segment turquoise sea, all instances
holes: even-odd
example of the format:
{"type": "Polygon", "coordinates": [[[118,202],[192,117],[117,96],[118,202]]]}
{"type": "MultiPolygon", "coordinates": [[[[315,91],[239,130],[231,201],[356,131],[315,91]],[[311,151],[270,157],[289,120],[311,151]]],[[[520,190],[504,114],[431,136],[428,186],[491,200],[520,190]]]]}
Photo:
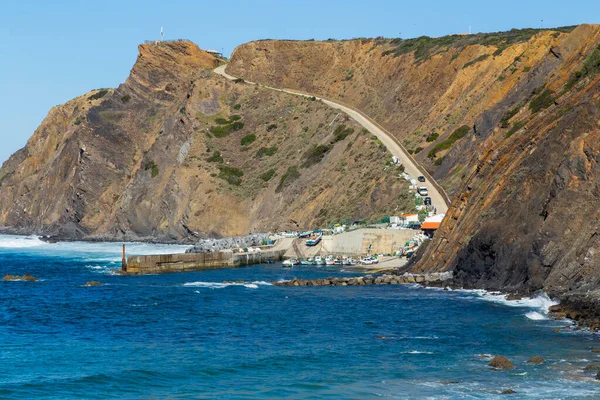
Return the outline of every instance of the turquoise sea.
{"type": "MultiPolygon", "coordinates": [[[[588,364],[600,363],[600,354],[590,350],[600,347],[600,338],[587,332],[568,330],[553,332],[567,322],[547,319],[546,310],[551,301],[543,296],[509,303],[501,296],[480,291],[438,290],[415,286],[275,287],[267,282],[289,279],[357,274],[321,267],[299,267],[284,270],[279,264],[181,274],[123,277],[114,273],[120,266],[120,243],[44,243],[34,237],[0,236],[0,275],[29,273],[41,279],[37,282],[0,282],[0,399],[54,398],[59,399],[267,398],[280,399],[329,398],[333,399],[410,398],[453,399],[534,398],[539,399],[600,398],[600,383],[582,369],[588,364]],[[492,354],[510,357],[516,368],[510,371],[495,371],[486,366],[492,354]],[[525,361],[536,354],[548,360],[544,365],[528,365],[525,361]],[[86,281],[101,280],[101,287],[83,287],[86,281]],[[244,280],[244,284],[221,284],[225,280],[244,280]],[[518,393],[508,396],[499,393],[510,388],[518,393]]],[[[183,246],[129,244],[128,253],[184,252],[183,246]]]]}

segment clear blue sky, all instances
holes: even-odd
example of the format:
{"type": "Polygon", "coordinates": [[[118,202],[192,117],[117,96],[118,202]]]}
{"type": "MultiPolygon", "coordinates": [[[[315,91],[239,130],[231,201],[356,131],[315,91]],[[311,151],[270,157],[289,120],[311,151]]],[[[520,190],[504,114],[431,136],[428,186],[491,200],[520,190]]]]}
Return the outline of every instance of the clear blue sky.
{"type": "Polygon", "coordinates": [[[228,55],[239,44],[261,38],[289,39],[374,37],[379,36],[408,38],[422,35],[437,36],[468,31],[469,24],[475,32],[487,32],[540,26],[542,18],[546,27],[600,22],[600,0],[581,0],[573,3],[563,0],[507,0],[490,2],[478,0],[431,0],[427,1],[377,0],[362,1],[344,0],[256,0],[252,1],[114,0],[89,1],[61,0],[8,0],[0,3],[0,162],[24,145],[51,107],[96,88],[113,87],[124,81],[137,56],[137,43],[158,38],[160,27],[164,27],[165,39],[185,38],[194,41],[202,48],[223,50],[228,55]]]}

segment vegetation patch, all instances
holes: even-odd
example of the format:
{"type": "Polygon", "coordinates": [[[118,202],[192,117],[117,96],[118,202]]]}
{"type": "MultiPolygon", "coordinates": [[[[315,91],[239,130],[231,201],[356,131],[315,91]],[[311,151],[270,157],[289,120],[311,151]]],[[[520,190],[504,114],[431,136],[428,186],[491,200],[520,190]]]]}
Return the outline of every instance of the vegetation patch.
{"type": "Polygon", "coordinates": [[[124,103],[130,102],[129,101],[131,98],[131,96],[127,94],[121,97],[121,101],[124,103]]]}
{"type": "Polygon", "coordinates": [[[354,129],[346,127],[345,125],[341,125],[337,126],[334,132],[334,136],[333,143],[335,143],[343,140],[348,136],[354,133],[354,129]]]}
{"type": "Polygon", "coordinates": [[[551,90],[546,88],[541,94],[536,97],[530,102],[529,107],[532,113],[536,113],[543,109],[547,108],[553,104],[554,104],[555,99],[553,95],[555,93],[551,90]]]}
{"type": "Polygon", "coordinates": [[[297,168],[296,166],[290,166],[287,170],[281,177],[279,184],[274,192],[278,193],[282,191],[282,190],[300,177],[300,173],[297,168]]]}
{"type": "Polygon", "coordinates": [[[467,68],[475,64],[485,60],[491,55],[487,54],[484,54],[471,61],[464,64],[463,69],[466,68],[467,68]]]}
{"type": "Polygon", "coordinates": [[[240,110],[241,108],[241,104],[235,104],[233,107],[234,110],[240,110]]]}
{"type": "Polygon", "coordinates": [[[105,96],[108,92],[108,90],[106,89],[101,89],[96,93],[88,97],[88,100],[96,100],[101,98],[105,96]]]}
{"type": "Polygon", "coordinates": [[[277,171],[273,168],[260,175],[260,178],[265,182],[270,180],[275,176],[276,172],[277,171]]]}
{"type": "Polygon", "coordinates": [[[153,160],[148,160],[144,163],[143,167],[145,171],[151,170],[151,176],[152,178],[156,177],[159,173],[159,171],[158,167],[153,160]]]}
{"type": "Polygon", "coordinates": [[[305,160],[301,167],[308,168],[311,166],[320,162],[331,149],[331,146],[325,145],[314,145],[302,156],[305,160]]]}
{"type": "Polygon", "coordinates": [[[278,150],[278,147],[274,146],[270,147],[263,147],[258,150],[256,154],[257,159],[258,158],[262,158],[264,156],[271,156],[275,154],[278,150]]]}
{"type": "Polygon", "coordinates": [[[254,134],[250,134],[243,137],[240,142],[241,145],[244,146],[248,145],[252,143],[256,140],[256,135],[254,134]]]}
{"type": "Polygon", "coordinates": [[[225,165],[219,165],[218,167],[220,171],[217,177],[226,181],[232,185],[239,186],[242,182],[241,178],[245,173],[240,169],[232,167],[225,165]]]}
{"type": "Polygon", "coordinates": [[[223,158],[220,152],[219,151],[215,151],[211,156],[207,158],[207,161],[210,162],[223,163],[223,158]]]}
{"type": "Polygon", "coordinates": [[[516,115],[519,111],[521,107],[520,105],[519,105],[505,113],[500,121],[500,127],[503,128],[507,128],[510,126],[509,123],[510,119],[516,115]]]}
{"type": "Polygon", "coordinates": [[[271,124],[266,128],[267,132],[271,132],[272,130],[277,129],[277,125],[275,124],[271,124]]]}
{"type": "Polygon", "coordinates": [[[468,134],[470,130],[470,126],[463,125],[454,131],[447,139],[442,142],[438,144],[432,149],[428,152],[428,158],[432,159],[436,157],[437,152],[448,149],[452,147],[456,141],[462,138],[468,134]]]}
{"type": "Polygon", "coordinates": [[[600,45],[598,45],[591,54],[587,57],[585,61],[582,69],[574,73],[567,82],[565,87],[565,91],[571,90],[573,86],[583,78],[589,76],[594,76],[600,72],[600,45]]]}
{"type": "Polygon", "coordinates": [[[433,142],[438,139],[439,135],[437,132],[432,132],[426,137],[426,141],[429,142],[433,142]]]}
{"type": "Polygon", "coordinates": [[[434,163],[435,166],[438,166],[442,164],[445,158],[446,157],[439,157],[441,158],[437,158],[434,163]]]}
{"type": "Polygon", "coordinates": [[[511,136],[522,128],[523,128],[525,124],[521,122],[516,122],[509,131],[505,134],[505,138],[507,138],[511,137],[511,136]]]}
{"type": "Polygon", "coordinates": [[[231,126],[230,125],[227,125],[223,126],[211,126],[209,129],[210,133],[212,133],[215,137],[220,138],[224,137],[230,134],[232,130],[231,126]]]}

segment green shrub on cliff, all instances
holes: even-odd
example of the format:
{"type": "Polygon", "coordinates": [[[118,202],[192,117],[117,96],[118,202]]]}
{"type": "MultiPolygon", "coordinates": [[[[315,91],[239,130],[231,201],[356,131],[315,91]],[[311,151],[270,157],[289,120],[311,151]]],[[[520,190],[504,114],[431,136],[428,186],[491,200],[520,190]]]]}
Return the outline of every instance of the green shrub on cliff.
{"type": "Polygon", "coordinates": [[[225,165],[219,165],[218,167],[220,171],[217,177],[226,181],[232,185],[239,186],[242,182],[241,178],[244,174],[243,170],[225,165]]]}
{"type": "Polygon", "coordinates": [[[152,178],[156,177],[159,173],[159,171],[158,167],[153,160],[147,160],[144,164],[143,166],[144,170],[151,170],[151,176],[152,178]]]}
{"type": "Polygon", "coordinates": [[[221,163],[224,161],[219,151],[215,151],[211,157],[207,158],[208,163],[209,162],[214,162],[221,163]]]}
{"type": "Polygon", "coordinates": [[[333,143],[344,140],[345,138],[353,133],[354,133],[354,129],[350,128],[348,128],[344,125],[340,125],[338,126],[337,126],[334,132],[334,136],[333,143]]]}
{"type": "Polygon", "coordinates": [[[108,90],[106,89],[101,89],[96,93],[88,97],[88,100],[96,100],[101,98],[105,96],[108,92],[108,90]]]}
{"type": "Polygon", "coordinates": [[[543,109],[550,107],[554,102],[555,100],[553,96],[554,92],[549,89],[545,89],[540,95],[536,97],[530,102],[529,107],[532,113],[536,113],[543,109]]]}
{"type": "Polygon", "coordinates": [[[281,192],[285,187],[289,186],[292,182],[296,180],[300,177],[300,173],[297,168],[296,166],[289,166],[285,174],[281,176],[280,182],[278,186],[275,191],[277,193],[281,192]]]}
{"type": "Polygon", "coordinates": [[[257,159],[258,158],[262,158],[264,156],[271,156],[275,154],[278,150],[278,147],[274,146],[270,147],[263,147],[258,150],[256,154],[257,159]]]}
{"type": "Polygon", "coordinates": [[[273,169],[270,169],[264,173],[260,175],[260,177],[264,182],[268,181],[274,177],[276,173],[276,170],[272,168],[273,169]]]}
{"type": "Polygon", "coordinates": [[[585,61],[582,69],[574,73],[567,82],[565,86],[565,91],[569,90],[579,81],[583,78],[587,76],[594,76],[600,72],[600,45],[598,45],[591,54],[587,57],[585,61]]]}
{"type": "Polygon", "coordinates": [[[243,137],[240,142],[241,145],[244,146],[248,145],[252,143],[256,140],[256,135],[254,134],[250,134],[243,137]]]}
{"type": "Polygon", "coordinates": [[[438,144],[432,149],[428,152],[428,158],[432,159],[435,158],[437,153],[444,150],[451,148],[456,141],[462,138],[468,134],[470,130],[470,126],[463,125],[454,131],[447,139],[442,142],[438,144]]]}
{"type": "Polygon", "coordinates": [[[301,167],[307,168],[311,166],[320,162],[331,149],[331,146],[325,145],[313,145],[304,155],[303,157],[305,160],[301,167]]]}

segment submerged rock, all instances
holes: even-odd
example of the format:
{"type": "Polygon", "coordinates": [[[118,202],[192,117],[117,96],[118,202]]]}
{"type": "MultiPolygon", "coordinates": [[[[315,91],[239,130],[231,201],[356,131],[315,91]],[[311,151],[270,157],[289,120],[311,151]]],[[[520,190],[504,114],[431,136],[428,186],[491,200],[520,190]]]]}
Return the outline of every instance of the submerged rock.
{"type": "Polygon", "coordinates": [[[8,274],[4,276],[2,280],[5,281],[28,281],[32,282],[40,280],[39,279],[29,274],[26,274],[22,276],[16,275],[8,274]]]}
{"type": "Polygon", "coordinates": [[[591,365],[587,365],[584,369],[584,371],[600,371],[600,365],[590,364],[591,365]]]}
{"type": "Polygon", "coordinates": [[[510,389],[507,389],[501,392],[501,394],[516,394],[517,392],[512,389],[508,388],[510,389]]]}
{"type": "Polygon", "coordinates": [[[545,361],[542,357],[538,356],[535,356],[531,358],[527,361],[527,363],[532,364],[541,364],[545,363],[545,361]]]}
{"type": "Polygon", "coordinates": [[[98,281],[89,281],[84,284],[85,287],[98,286],[102,286],[102,283],[98,281]]]}
{"type": "Polygon", "coordinates": [[[503,356],[497,356],[492,359],[488,365],[493,368],[503,370],[507,370],[512,369],[514,368],[512,362],[507,358],[503,356]]]}

